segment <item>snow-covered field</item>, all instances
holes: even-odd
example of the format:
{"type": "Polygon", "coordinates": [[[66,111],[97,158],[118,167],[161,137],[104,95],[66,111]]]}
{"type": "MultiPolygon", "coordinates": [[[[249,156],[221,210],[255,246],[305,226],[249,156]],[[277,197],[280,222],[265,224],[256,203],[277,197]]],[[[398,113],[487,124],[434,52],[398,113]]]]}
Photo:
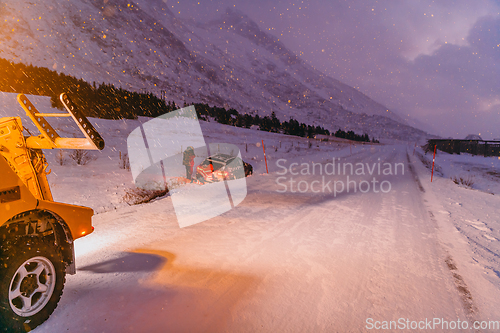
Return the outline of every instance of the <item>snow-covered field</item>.
{"type": "MultiPolygon", "coordinates": [[[[445,152],[437,151],[435,162],[437,167],[437,171],[440,176],[458,181],[462,185],[461,178],[465,182],[469,182],[472,184],[466,187],[492,194],[500,194],[500,157],[488,157],[476,156],[465,153],[459,155],[453,154],[449,154],[445,152]]],[[[422,151],[417,149],[416,154],[420,159],[426,154],[422,151]]],[[[425,157],[429,164],[432,160],[432,153],[429,152],[425,157]]]]}
{"type": "MultiPolygon", "coordinates": [[[[487,175],[500,172],[498,160],[484,157],[437,155],[441,171],[430,183],[430,170],[421,162],[422,150],[413,155],[413,147],[398,143],[379,145],[350,145],[345,142],[319,142],[305,139],[202,122],[201,127],[208,142],[226,142],[238,145],[244,160],[254,165],[254,174],[247,179],[248,195],[241,204],[220,216],[186,228],[179,228],[170,196],[146,204],[130,206],[122,200],[125,189],[133,187],[131,172],[119,168],[119,154],[126,152],[126,136],[139,125],[139,121],[92,120],[106,142],[106,149],[94,153],[97,159],[84,166],[76,166],[69,158],[65,165],[57,165],[55,152],[46,152],[53,173],[49,176],[55,200],[89,206],[95,209],[94,233],[76,241],[77,275],[68,276],[63,296],[52,317],[32,332],[345,332],[370,331],[392,321],[409,329],[427,320],[436,331],[445,331],[443,320],[449,325],[473,325],[474,321],[500,321],[500,231],[498,184],[498,178],[483,178],[483,167],[487,175]],[[471,189],[454,184],[450,177],[467,169],[456,169],[463,166],[475,173],[476,188],[471,189]],[[260,140],[265,142],[269,171],[267,175],[260,140]]],[[[0,117],[17,110],[13,94],[1,94],[0,99],[0,117]]],[[[47,98],[35,98],[43,111],[48,109],[47,98]]],[[[69,136],[77,130],[60,125],[69,136]]],[[[422,331],[432,331],[427,324],[422,331]]]]}

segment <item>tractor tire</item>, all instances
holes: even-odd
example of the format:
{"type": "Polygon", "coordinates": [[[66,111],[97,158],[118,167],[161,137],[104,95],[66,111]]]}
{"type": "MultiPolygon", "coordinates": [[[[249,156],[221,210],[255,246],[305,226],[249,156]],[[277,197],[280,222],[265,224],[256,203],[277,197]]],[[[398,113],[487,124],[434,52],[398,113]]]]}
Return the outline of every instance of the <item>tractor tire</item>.
{"type": "Polygon", "coordinates": [[[3,251],[0,261],[0,332],[28,332],[47,320],[54,310],[61,297],[65,281],[65,266],[60,253],[54,243],[35,238],[24,238],[12,245],[7,252],[3,251]]]}

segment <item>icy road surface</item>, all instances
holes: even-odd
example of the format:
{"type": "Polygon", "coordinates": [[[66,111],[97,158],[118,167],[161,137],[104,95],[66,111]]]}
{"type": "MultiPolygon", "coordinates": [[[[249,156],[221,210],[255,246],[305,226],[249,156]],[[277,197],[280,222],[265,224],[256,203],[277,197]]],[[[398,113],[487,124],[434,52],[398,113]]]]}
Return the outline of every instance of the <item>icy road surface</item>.
{"type": "MultiPolygon", "coordinates": [[[[248,196],[237,208],[206,222],[182,229],[178,227],[170,197],[138,206],[124,207],[96,215],[94,219],[95,233],[75,241],[78,272],[75,276],[68,276],[64,294],[54,314],[34,332],[330,332],[350,332],[367,331],[367,320],[386,321],[402,318],[416,321],[437,318],[448,320],[486,320],[498,313],[498,280],[491,282],[466,280],[482,268],[470,266],[466,243],[456,229],[442,227],[436,194],[429,193],[428,171],[405,146],[365,146],[350,152],[348,148],[336,153],[299,157],[281,164],[288,166],[292,163],[331,162],[332,157],[342,157],[342,162],[361,163],[404,163],[404,175],[376,175],[377,181],[389,181],[392,189],[387,193],[361,192],[339,193],[320,192],[294,193],[289,189],[282,194],[283,186],[276,183],[279,169],[272,160],[270,174],[256,174],[248,179],[248,196]]],[[[321,175],[299,175],[293,175],[295,181],[322,181],[321,175]]],[[[365,176],[350,177],[359,184],[361,180],[373,181],[367,171],[365,176]]],[[[344,176],[326,176],[333,181],[348,180],[344,176]]],[[[483,194],[493,198],[498,205],[498,196],[483,194]]]]}

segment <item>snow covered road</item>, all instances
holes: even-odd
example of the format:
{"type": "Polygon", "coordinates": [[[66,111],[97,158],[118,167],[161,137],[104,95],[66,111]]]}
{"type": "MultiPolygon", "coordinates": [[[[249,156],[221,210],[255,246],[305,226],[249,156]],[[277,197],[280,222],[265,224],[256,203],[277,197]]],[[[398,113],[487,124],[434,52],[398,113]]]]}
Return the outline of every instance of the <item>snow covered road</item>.
{"type": "Polygon", "coordinates": [[[122,208],[97,215],[94,220],[96,232],[75,242],[78,272],[76,276],[69,276],[61,302],[52,317],[33,332],[257,332],[347,332],[370,331],[376,321],[419,321],[440,318],[450,321],[479,319],[477,305],[469,297],[466,280],[460,290],[455,274],[460,276],[452,256],[442,244],[436,219],[430,216],[424,195],[415,179],[417,173],[425,172],[422,166],[409,168],[406,148],[402,146],[364,146],[354,150],[351,156],[349,150],[299,157],[279,162],[287,171],[272,162],[270,175],[258,174],[248,178],[248,197],[232,211],[205,222],[182,229],[178,227],[170,196],[147,204],[122,208]],[[322,162],[322,172],[335,156],[340,163],[363,163],[374,172],[350,175],[351,189],[333,194],[334,181],[348,183],[347,175],[328,175],[303,171],[303,163],[322,162]],[[363,180],[373,185],[374,173],[379,184],[386,180],[384,191],[361,193],[359,187],[363,180]],[[393,167],[392,174],[377,174],[378,164],[388,163],[393,167]],[[396,163],[404,163],[404,173],[393,174],[396,163]],[[303,185],[298,188],[290,188],[290,178],[303,185]],[[332,185],[325,187],[323,177],[332,185]]]}

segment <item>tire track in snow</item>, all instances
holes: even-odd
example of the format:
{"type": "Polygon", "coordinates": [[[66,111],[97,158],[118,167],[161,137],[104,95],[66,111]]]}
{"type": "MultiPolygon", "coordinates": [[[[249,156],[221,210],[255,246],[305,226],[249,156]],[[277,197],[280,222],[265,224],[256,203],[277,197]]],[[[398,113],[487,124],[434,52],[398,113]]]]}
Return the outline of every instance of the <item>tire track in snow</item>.
{"type": "Polygon", "coordinates": [[[408,168],[414,179],[419,189],[422,193],[425,193],[425,189],[424,189],[416,172],[413,166],[409,156],[407,152],[406,154],[408,163],[408,168]]]}
{"type": "MultiPolygon", "coordinates": [[[[474,321],[476,320],[476,314],[478,313],[478,309],[474,302],[472,295],[466,283],[461,275],[459,274],[458,269],[451,255],[448,254],[445,261],[447,267],[451,273],[456,289],[459,295],[464,309],[469,320],[474,321]]],[[[425,189],[423,187],[407,152],[408,167],[419,189],[423,193],[425,193],[425,189]]],[[[432,211],[428,210],[429,216],[432,222],[437,226],[437,222],[434,215],[432,211]]]]}

